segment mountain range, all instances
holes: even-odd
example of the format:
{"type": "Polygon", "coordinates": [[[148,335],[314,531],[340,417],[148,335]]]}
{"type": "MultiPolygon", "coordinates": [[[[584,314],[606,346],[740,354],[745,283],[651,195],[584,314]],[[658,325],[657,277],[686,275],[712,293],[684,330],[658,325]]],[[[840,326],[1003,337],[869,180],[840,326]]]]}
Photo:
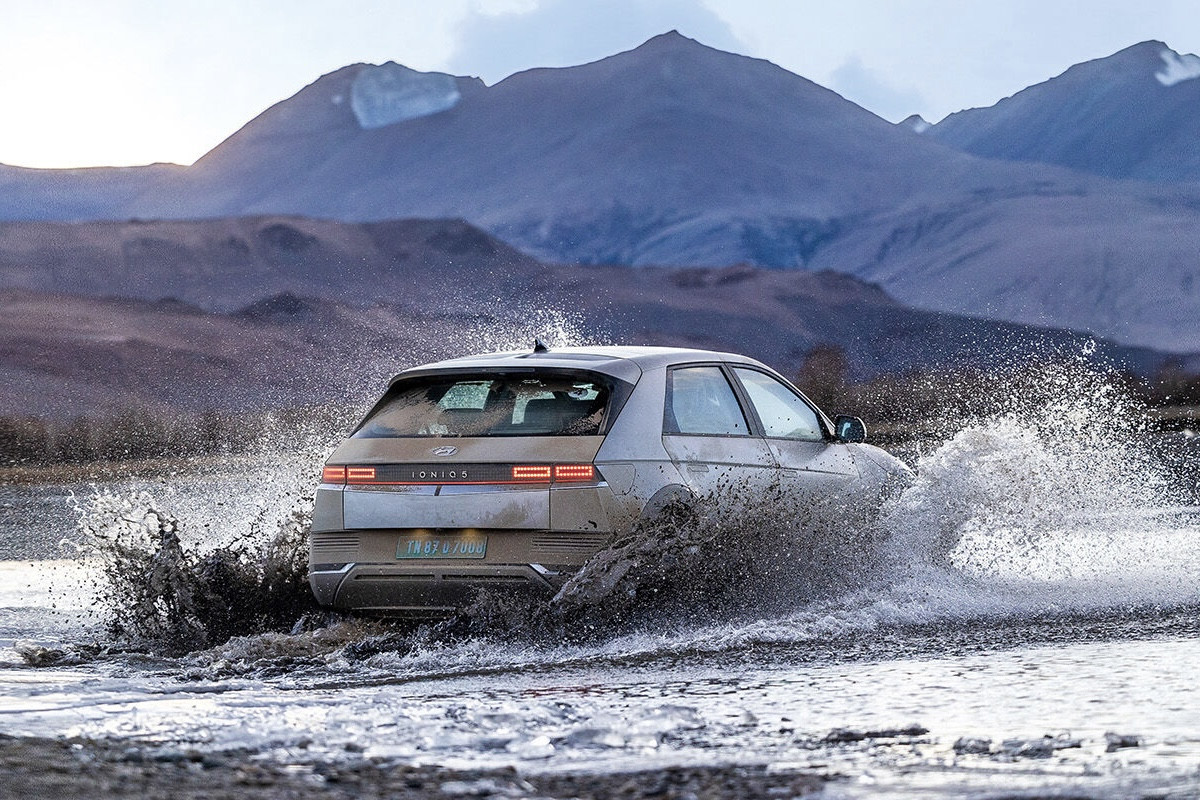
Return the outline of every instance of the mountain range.
{"type": "MultiPolygon", "coordinates": [[[[255,218],[284,215],[341,222],[347,236],[373,237],[364,225],[411,217],[464,219],[516,249],[511,257],[587,265],[756,266],[838,272],[876,283],[897,300],[921,310],[972,315],[1028,325],[1066,327],[1132,345],[1179,352],[1200,351],[1200,184],[1193,182],[1197,148],[1190,138],[1196,63],[1153,41],[1084,65],[989,108],[956,114],[925,131],[891,124],[816,84],[765,61],[725,53],[669,32],[631,51],[578,67],[529,70],[488,87],[476,79],[413,71],[397,64],[349,66],[325,76],[262,113],[193,165],[64,171],[0,168],[0,219],[32,222],[173,220],[255,218]]],[[[144,296],[134,264],[176,258],[152,241],[123,252],[123,272],[103,274],[66,255],[59,259],[56,288],[144,296]]],[[[363,283],[387,282],[397,264],[387,247],[374,245],[366,265],[343,259],[344,274],[321,277],[304,271],[305,256],[294,256],[301,292],[323,283],[341,300],[363,283]]],[[[229,264],[258,259],[261,229],[255,228],[248,255],[230,244],[229,264]]],[[[4,286],[20,286],[21,265],[11,259],[0,275],[4,286]]],[[[445,281],[454,265],[421,273],[415,280],[445,281]]],[[[287,288],[246,279],[253,293],[287,288]]],[[[65,243],[65,229],[42,228],[43,235],[65,243]]],[[[650,285],[649,272],[628,278],[650,285]]],[[[303,232],[306,222],[278,223],[303,232]]]]}
{"type": "Polygon", "coordinates": [[[838,273],[748,267],[643,269],[634,267],[554,265],[514,256],[503,244],[461,222],[425,221],[388,229],[388,250],[371,237],[374,222],[356,225],[294,218],[266,217],[185,222],[77,223],[74,243],[88,241],[90,271],[105,275],[118,271],[124,241],[155,241],[168,258],[137,263],[136,297],[105,297],[103,283],[90,284],[91,294],[55,292],[54,272],[32,270],[24,275],[31,288],[0,290],[0,416],[68,417],[81,413],[271,409],[335,402],[362,408],[398,369],[466,352],[531,347],[536,335],[553,344],[618,342],[700,347],[747,353],[794,376],[817,346],[838,346],[845,350],[856,381],[890,373],[964,366],[1017,367],[1030,357],[1074,359],[1086,353],[1144,376],[1176,361],[1161,353],[1092,340],[1081,334],[907,308],[874,286],[838,273]],[[317,282],[299,282],[315,294],[276,293],[245,302],[284,283],[296,264],[273,247],[286,228],[309,244],[300,272],[338,272],[338,265],[362,256],[362,273],[341,291],[317,282]],[[400,260],[384,279],[372,273],[371,259],[406,250],[422,256],[400,260]],[[235,237],[248,244],[253,260],[235,263],[221,244],[235,237]],[[473,242],[466,253],[454,242],[473,242]],[[192,299],[153,299],[164,294],[192,299]]]}
{"type": "Polygon", "coordinates": [[[116,296],[149,300],[174,299],[209,310],[228,311],[258,299],[286,292],[362,304],[446,293],[446,286],[481,286],[503,291],[505,276],[541,266],[536,260],[465,222],[454,220],[400,220],[369,223],[342,223],[330,220],[284,217],[240,217],[225,219],[71,223],[53,222],[0,222],[0,286],[99,297],[116,296]]]}
{"type": "Polygon", "coordinates": [[[1160,41],[1146,41],[1104,58],[1073,66],[1061,75],[1026,89],[987,108],[971,109],[952,114],[925,132],[932,138],[964,151],[987,158],[1048,163],[1111,178],[1169,182],[1200,181],[1200,152],[1195,131],[1200,127],[1200,56],[1179,54],[1160,41]]]}

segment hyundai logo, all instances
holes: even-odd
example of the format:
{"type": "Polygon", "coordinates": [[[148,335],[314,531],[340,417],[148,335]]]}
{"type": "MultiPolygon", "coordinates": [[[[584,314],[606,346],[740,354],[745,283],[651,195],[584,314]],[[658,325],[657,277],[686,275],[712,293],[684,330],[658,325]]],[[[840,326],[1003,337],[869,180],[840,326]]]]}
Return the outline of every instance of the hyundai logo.
{"type": "Polygon", "coordinates": [[[432,453],[437,456],[452,456],[458,452],[458,448],[455,446],[440,446],[432,449],[432,453]]]}

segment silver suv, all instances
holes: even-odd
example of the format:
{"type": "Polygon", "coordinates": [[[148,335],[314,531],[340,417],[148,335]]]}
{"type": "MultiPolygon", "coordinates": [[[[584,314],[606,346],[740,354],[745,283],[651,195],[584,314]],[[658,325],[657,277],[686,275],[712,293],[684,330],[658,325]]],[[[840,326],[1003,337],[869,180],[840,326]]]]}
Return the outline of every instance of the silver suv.
{"type": "Polygon", "coordinates": [[[862,421],[845,415],[832,422],[782,377],[754,359],[727,353],[672,348],[602,347],[547,349],[539,344],[533,351],[474,355],[401,372],[353,433],[330,455],[317,491],[310,541],[310,582],[318,603],[344,610],[428,617],[451,615],[483,587],[553,594],[590,557],[644,516],[654,516],[671,503],[711,495],[724,486],[784,485],[797,498],[834,488],[875,502],[888,480],[908,474],[903,462],[864,442],[862,421]]]}

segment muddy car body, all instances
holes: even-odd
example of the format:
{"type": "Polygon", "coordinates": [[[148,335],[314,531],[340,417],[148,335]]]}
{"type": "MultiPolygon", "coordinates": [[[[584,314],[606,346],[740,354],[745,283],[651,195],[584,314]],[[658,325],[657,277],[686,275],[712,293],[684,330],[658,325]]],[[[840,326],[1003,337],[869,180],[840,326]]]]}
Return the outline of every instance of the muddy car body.
{"type": "Polygon", "coordinates": [[[720,486],[774,483],[798,498],[834,487],[872,503],[886,483],[907,471],[900,461],[863,442],[862,422],[850,416],[831,421],[779,375],[757,361],[734,354],[670,348],[611,347],[544,349],[474,356],[409,369],[394,378],[384,396],[328,459],[317,493],[310,542],[310,584],[319,603],[348,611],[440,617],[467,603],[479,588],[551,594],[594,554],[644,516],[652,516],[670,504],[713,494],[720,486]]]}

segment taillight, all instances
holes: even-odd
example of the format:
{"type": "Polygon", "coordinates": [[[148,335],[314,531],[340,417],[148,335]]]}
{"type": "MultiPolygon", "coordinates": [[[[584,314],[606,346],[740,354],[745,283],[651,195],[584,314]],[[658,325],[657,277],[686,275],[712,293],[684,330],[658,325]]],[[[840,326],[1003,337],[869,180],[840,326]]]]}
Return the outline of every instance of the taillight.
{"type": "Polygon", "coordinates": [[[512,468],[512,480],[516,482],[550,482],[552,475],[552,467],[548,465],[514,465],[512,468]]]}
{"type": "Polygon", "coordinates": [[[587,482],[595,479],[595,470],[592,464],[559,464],[557,465],[516,465],[512,467],[512,481],[517,482],[541,483],[560,482],[587,482]]]}
{"type": "Polygon", "coordinates": [[[346,468],[346,478],[348,483],[367,482],[373,482],[376,478],[376,468],[372,466],[366,467],[357,467],[351,466],[346,468]]]}
{"type": "Polygon", "coordinates": [[[595,477],[595,471],[593,465],[589,464],[565,464],[554,466],[554,478],[556,482],[583,481],[592,481],[595,477]]]}
{"type": "Polygon", "coordinates": [[[324,466],[322,473],[322,483],[338,485],[388,484],[401,485],[469,484],[474,485],[517,483],[540,484],[593,482],[599,477],[593,464],[527,464],[523,465],[475,464],[432,465],[426,464],[391,464],[377,466],[350,465],[324,466]]]}

